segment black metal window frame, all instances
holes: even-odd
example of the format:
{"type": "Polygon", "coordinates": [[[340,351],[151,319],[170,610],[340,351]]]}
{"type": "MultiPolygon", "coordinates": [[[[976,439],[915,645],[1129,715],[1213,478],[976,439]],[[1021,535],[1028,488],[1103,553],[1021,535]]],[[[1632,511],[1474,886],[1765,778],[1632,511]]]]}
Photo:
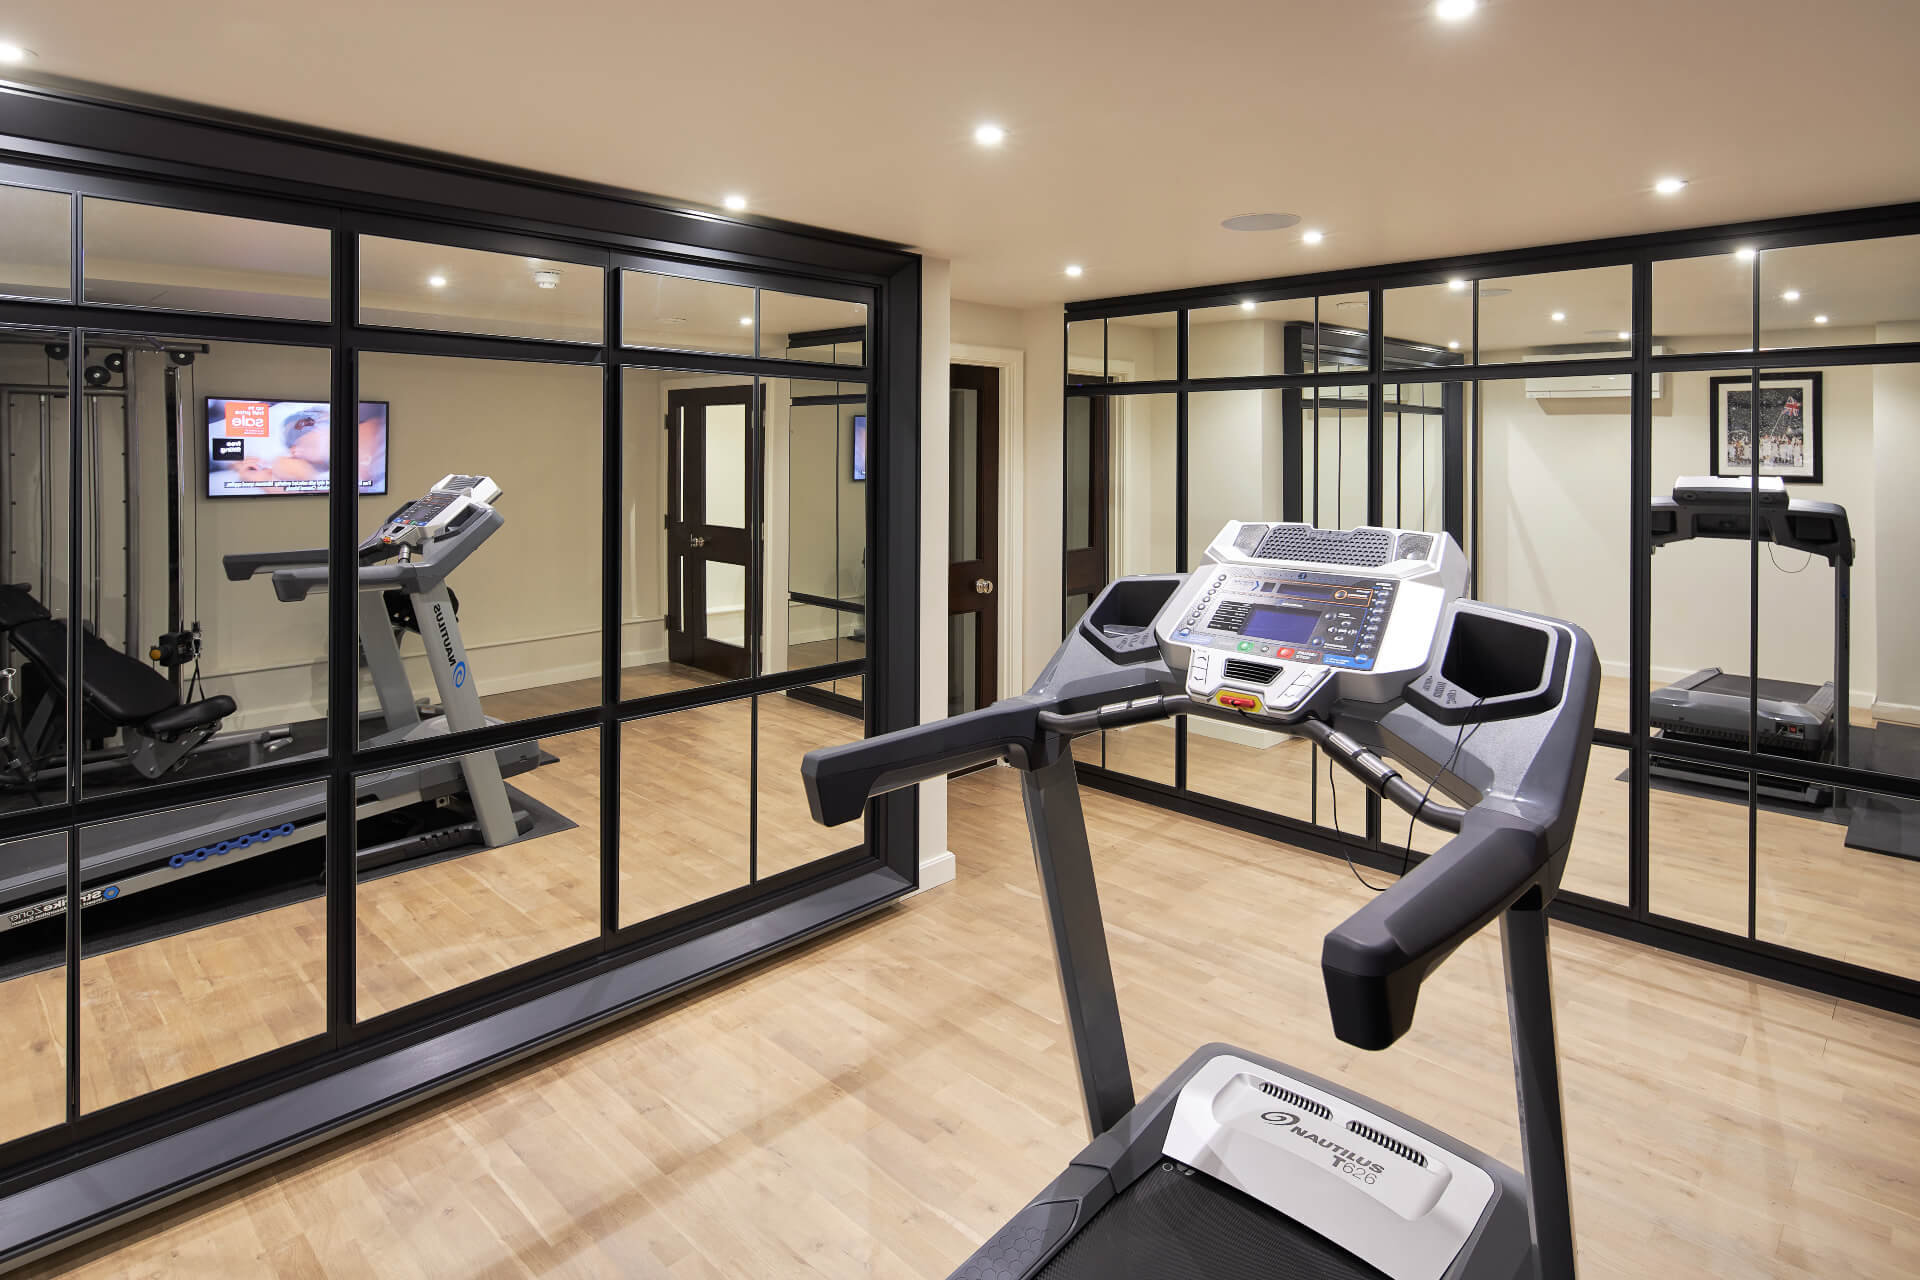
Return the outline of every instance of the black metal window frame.
{"type": "MultiPolygon", "coordinates": [[[[0,815],[0,840],[65,831],[69,886],[80,885],[78,831],[96,823],[300,783],[327,782],[327,1029],[321,1034],[92,1112],[79,1106],[81,912],[67,912],[67,1106],[62,1122],[0,1145],[0,1266],[42,1253],[94,1230],[756,960],[907,894],[917,883],[916,799],[909,793],[875,801],[857,846],[689,907],[619,927],[621,726],[716,703],[746,702],[757,722],[759,699],[854,675],[866,678],[859,712],[869,734],[914,723],[918,698],[919,257],[888,244],[783,223],[715,217],[628,192],[151,101],[0,84],[0,183],[67,192],[73,221],[71,297],[63,301],[0,299],[0,329],[84,339],[124,334],[304,347],[331,353],[333,450],[352,457],[360,355],[380,353],[577,364],[601,369],[601,695],[596,705],[418,743],[363,750],[357,741],[358,649],[355,591],[328,591],[328,757],[108,795],[68,794],[40,808],[0,815]],[[869,467],[867,657],[641,697],[621,696],[623,371],[630,368],[849,384],[870,401],[869,467]],[[360,772],[589,729],[600,732],[600,929],[593,939],[365,1021],[355,1017],[354,778],[360,772]],[[331,236],[331,318],[322,321],[233,316],[87,303],[81,213],[86,196],[322,228],[331,236]],[[362,234],[571,262],[604,270],[601,341],[512,338],[360,322],[358,250],[362,234]],[[623,270],[656,271],[864,304],[859,365],[623,346],[621,329],[623,270]]],[[[356,492],[335,485],[328,506],[331,578],[355,574],[356,492]]],[[[82,521],[69,518],[69,563],[82,563],[82,521]]],[[[68,617],[82,617],[81,574],[69,575],[68,617]]],[[[763,507],[757,484],[750,506],[758,540],[763,507]]],[[[67,443],[75,459],[82,449],[77,413],[67,443]]],[[[69,363],[69,393],[78,404],[78,360],[69,363]]],[[[70,750],[82,719],[68,706],[70,750]]],[[[742,767],[757,776],[758,738],[742,767]]]]}
{"type": "MultiPolygon", "coordinates": [[[[1761,265],[1767,250],[1920,235],[1920,203],[1914,203],[1158,292],[1069,303],[1063,317],[1063,351],[1077,323],[1176,313],[1175,377],[1127,382],[1083,382],[1067,370],[1062,405],[1076,398],[1176,394],[1176,564],[1189,564],[1189,396],[1214,390],[1368,388],[1369,523],[1382,520],[1385,398],[1388,387],[1426,383],[1473,387],[1483,382],[1624,373],[1630,375],[1630,729],[1596,729],[1595,744],[1624,752],[1630,768],[1627,903],[1563,891],[1552,907],[1557,919],[1908,1016],[1920,1018],[1920,980],[1773,943],[1758,936],[1755,808],[1749,794],[1747,928],[1743,935],[1663,914],[1651,903],[1649,761],[1656,755],[1814,784],[1920,800],[1920,779],[1760,752],[1752,735],[1746,749],[1653,738],[1648,698],[1651,686],[1653,378],[1656,374],[1713,371],[1758,378],[1769,370],[1920,363],[1920,342],[1767,349],[1761,345],[1761,265]],[[1606,267],[1631,272],[1631,341],[1628,356],[1480,364],[1479,281],[1606,267]],[[1241,303],[1314,298],[1365,293],[1369,303],[1365,369],[1199,378],[1189,376],[1189,313],[1241,303]],[[1753,345],[1749,349],[1706,353],[1654,353],[1652,280],[1655,263],[1731,254],[1748,247],[1760,254],[1750,275],[1753,345]],[[1388,290],[1466,279],[1472,296],[1473,344],[1459,359],[1423,368],[1396,367],[1381,325],[1388,290]]],[[[1081,772],[1097,788],[1389,872],[1402,869],[1402,846],[1383,839],[1378,799],[1367,794],[1364,837],[1191,791],[1187,786],[1185,736],[1177,732],[1172,786],[1084,763],[1081,772]]],[[[1466,544],[1478,584],[1481,477],[1478,396],[1474,396],[1470,455],[1461,460],[1471,476],[1471,501],[1448,514],[1449,529],[1466,544]]],[[[1758,599],[1749,602],[1750,659],[1758,652],[1758,599]]]]}

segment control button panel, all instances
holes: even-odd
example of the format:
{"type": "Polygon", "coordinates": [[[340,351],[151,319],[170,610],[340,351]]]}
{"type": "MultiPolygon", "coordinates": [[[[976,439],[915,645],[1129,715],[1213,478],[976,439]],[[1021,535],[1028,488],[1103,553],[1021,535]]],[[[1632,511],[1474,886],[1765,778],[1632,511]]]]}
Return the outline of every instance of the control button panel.
{"type": "Polygon", "coordinates": [[[1243,566],[1225,566],[1200,571],[1206,575],[1172,634],[1182,644],[1215,646],[1258,657],[1369,671],[1377,661],[1398,584],[1395,580],[1243,566]]]}

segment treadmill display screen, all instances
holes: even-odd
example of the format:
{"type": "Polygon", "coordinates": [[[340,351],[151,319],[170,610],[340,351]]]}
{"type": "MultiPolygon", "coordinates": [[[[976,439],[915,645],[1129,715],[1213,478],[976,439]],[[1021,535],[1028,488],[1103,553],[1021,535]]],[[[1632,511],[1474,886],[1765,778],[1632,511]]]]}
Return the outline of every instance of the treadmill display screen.
{"type": "Polygon", "coordinates": [[[1288,644],[1302,642],[1311,637],[1321,619],[1319,612],[1300,610],[1288,610],[1256,605],[1251,611],[1241,634],[1249,638],[1288,644]]]}

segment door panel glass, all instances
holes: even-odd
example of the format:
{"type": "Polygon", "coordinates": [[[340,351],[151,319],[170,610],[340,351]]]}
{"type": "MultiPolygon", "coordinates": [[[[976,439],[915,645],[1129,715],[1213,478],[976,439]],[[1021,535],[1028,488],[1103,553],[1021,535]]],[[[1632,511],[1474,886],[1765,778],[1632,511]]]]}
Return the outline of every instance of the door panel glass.
{"type": "Polygon", "coordinates": [[[747,523],[748,440],[746,406],[737,404],[708,405],[705,412],[704,521],[707,525],[743,529],[747,523]]]}
{"type": "Polygon", "coordinates": [[[1092,547],[1094,531],[1093,501],[1097,478],[1094,474],[1094,415],[1107,413],[1108,402],[1096,402],[1093,398],[1078,397],[1067,401],[1064,424],[1065,442],[1065,507],[1066,547],[1069,551],[1092,547]]]}
{"type": "Polygon", "coordinates": [[[974,388],[952,388],[950,392],[950,498],[949,511],[950,556],[953,561],[975,560],[980,554],[980,532],[979,524],[981,469],[983,464],[979,393],[974,388]]]}
{"type": "Polygon", "coordinates": [[[82,829],[81,1109],[95,1110],[324,1033],[326,1025],[325,781],[100,824],[82,829]]]}
{"type": "Polygon", "coordinates": [[[0,665],[14,670],[11,738],[4,781],[0,781],[0,810],[17,810],[66,800],[68,780],[65,768],[69,692],[63,679],[69,598],[70,444],[72,420],[68,383],[73,342],[65,331],[0,331],[0,460],[4,503],[0,505],[0,594],[12,623],[0,636],[0,665]]]}
{"type": "Polygon", "coordinates": [[[589,940],[599,934],[600,782],[599,731],[591,729],[400,769],[361,774],[356,781],[362,818],[357,849],[357,1017],[362,1021],[589,940]],[[425,808],[416,805],[395,804],[409,795],[426,795],[425,808]]]}
{"type": "Polygon", "coordinates": [[[598,266],[362,234],[358,239],[361,324],[597,344],[603,339],[605,270],[598,266]]]}
{"type": "Polygon", "coordinates": [[[752,702],[743,699],[632,721],[621,727],[620,925],[624,927],[665,914],[747,885],[751,876],[749,777],[752,746],[752,702]]]}
{"type": "Polygon", "coordinates": [[[949,615],[949,654],[948,715],[955,715],[972,710],[981,704],[981,692],[978,679],[980,628],[981,614],[970,612],[949,615]]]}
{"type": "Polygon", "coordinates": [[[707,638],[736,646],[744,646],[746,642],[745,616],[746,612],[747,572],[744,566],[714,560],[703,561],[707,638]]]}
{"type": "Polygon", "coordinates": [[[326,229],[87,197],[83,199],[84,300],[91,303],[326,322],[331,316],[331,232],[326,229]]]}
{"type": "Polygon", "coordinates": [[[757,820],[756,879],[763,880],[837,852],[861,846],[865,837],[865,818],[830,829],[812,821],[802,782],[801,760],[813,748],[848,742],[866,736],[857,703],[847,697],[851,690],[818,685],[757,698],[757,820]]]}
{"type": "Polygon", "coordinates": [[[654,272],[628,270],[622,272],[622,343],[627,346],[754,355],[754,292],[753,288],[654,272]]]}
{"type": "MultiPolygon", "coordinates": [[[[320,757],[327,751],[327,487],[331,482],[332,353],[321,348],[156,337],[82,337],[81,434],[82,597],[86,630],[81,667],[91,748],[81,790],[94,795],[320,757]],[[251,572],[250,556],[311,551],[310,564],[251,572]],[[303,591],[280,590],[278,575],[299,579],[303,591]]],[[[384,406],[367,405],[366,451],[347,472],[365,493],[385,483],[384,406]]]]}
{"type": "Polygon", "coordinates": [[[14,186],[0,186],[0,296],[63,301],[71,298],[72,229],[70,196],[65,193],[14,186]]]}
{"type": "MultiPolygon", "coordinates": [[[[362,743],[373,744],[427,731],[478,729],[484,721],[520,719],[598,704],[600,699],[602,372],[588,365],[369,353],[360,356],[361,397],[386,405],[395,441],[388,494],[359,500],[358,533],[368,539],[404,504],[427,493],[447,474],[487,476],[499,489],[492,520],[464,522],[428,539],[412,558],[416,571],[404,588],[390,581],[397,559],[369,562],[361,568],[362,743]],[[438,592],[449,593],[437,618],[433,606],[438,592]]],[[[303,604],[324,624],[324,597],[303,604]]]]}

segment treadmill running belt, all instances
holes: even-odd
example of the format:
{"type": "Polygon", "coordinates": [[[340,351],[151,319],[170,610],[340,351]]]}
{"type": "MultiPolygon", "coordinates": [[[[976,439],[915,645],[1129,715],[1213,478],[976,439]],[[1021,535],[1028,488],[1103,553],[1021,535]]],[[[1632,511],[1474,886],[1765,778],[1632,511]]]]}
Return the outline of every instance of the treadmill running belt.
{"type": "Polygon", "coordinates": [[[1386,1280],[1385,1274],[1308,1229],[1233,1188],[1201,1174],[1185,1174],[1163,1162],[1109,1201],[1039,1274],[1037,1280],[1386,1280]]]}
{"type": "Polygon", "coordinates": [[[1806,704],[1820,692],[1820,686],[1764,677],[1754,683],[1744,676],[1722,673],[1708,679],[1697,686],[1695,691],[1725,695],[1745,700],[1749,695],[1749,689],[1756,687],[1759,699],[1806,704]]]}

